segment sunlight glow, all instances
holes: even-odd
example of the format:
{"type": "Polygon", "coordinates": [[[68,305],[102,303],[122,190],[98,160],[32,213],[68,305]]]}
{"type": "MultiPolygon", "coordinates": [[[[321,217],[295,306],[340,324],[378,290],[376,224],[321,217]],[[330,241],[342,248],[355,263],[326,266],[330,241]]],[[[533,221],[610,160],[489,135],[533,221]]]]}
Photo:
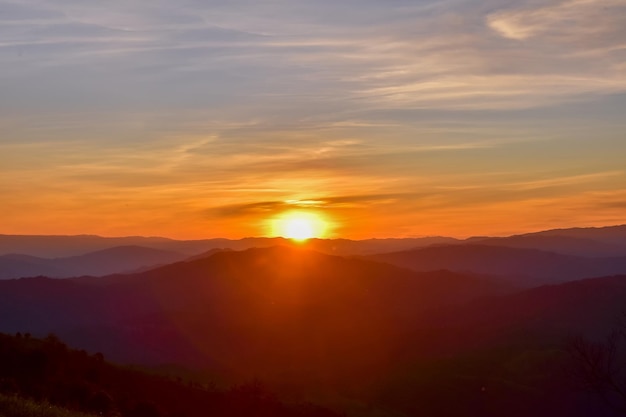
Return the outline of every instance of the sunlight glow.
{"type": "Polygon", "coordinates": [[[327,223],[317,214],[309,212],[295,211],[297,212],[288,212],[273,220],[273,234],[298,241],[304,241],[311,238],[324,238],[327,227],[327,223]]]}

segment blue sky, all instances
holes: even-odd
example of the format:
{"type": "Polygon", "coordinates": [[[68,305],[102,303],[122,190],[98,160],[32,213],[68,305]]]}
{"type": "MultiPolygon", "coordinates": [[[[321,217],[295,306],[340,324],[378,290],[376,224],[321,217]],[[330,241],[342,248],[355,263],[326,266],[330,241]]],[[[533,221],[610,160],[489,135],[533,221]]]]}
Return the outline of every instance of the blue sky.
{"type": "Polygon", "coordinates": [[[626,223],[626,0],[504,1],[142,1],[0,0],[0,181],[1,215],[6,220],[0,233],[95,233],[107,235],[146,234],[185,237],[266,235],[268,219],[292,208],[318,211],[332,223],[332,235],[345,237],[496,234],[507,234],[552,227],[626,223]]]}

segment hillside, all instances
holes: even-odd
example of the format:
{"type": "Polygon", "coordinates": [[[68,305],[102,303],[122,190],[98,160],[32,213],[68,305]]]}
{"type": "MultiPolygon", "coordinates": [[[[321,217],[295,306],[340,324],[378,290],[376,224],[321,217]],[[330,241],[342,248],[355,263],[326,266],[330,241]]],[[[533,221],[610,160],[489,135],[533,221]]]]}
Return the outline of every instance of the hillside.
{"type": "Polygon", "coordinates": [[[15,253],[44,258],[63,258],[95,252],[122,246],[137,246],[171,252],[181,253],[188,256],[192,256],[215,249],[222,249],[243,250],[253,248],[271,247],[278,245],[299,247],[304,246],[310,249],[329,254],[344,255],[362,255],[393,251],[428,246],[432,244],[448,244],[457,242],[456,239],[443,237],[400,238],[355,240],[345,239],[310,239],[306,244],[295,243],[290,240],[279,237],[267,238],[267,237],[235,239],[227,239],[221,238],[194,240],[176,240],[167,238],[134,236],[128,237],[105,237],[88,235],[70,236],[0,235],[0,255],[15,254],[15,253]]]}
{"type": "Polygon", "coordinates": [[[5,417],[92,417],[96,414],[89,414],[77,411],[70,410],[52,405],[45,401],[37,401],[19,396],[14,394],[8,395],[0,393],[0,416],[5,417]]]}
{"type": "Polygon", "coordinates": [[[488,245],[532,249],[536,249],[563,254],[586,257],[607,257],[626,256],[626,224],[616,226],[560,229],[556,229],[524,234],[505,237],[478,237],[467,239],[464,243],[476,243],[488,245]]]}
{"type": "Polygon", "coordinates": [[[87,417],[87,413],[94,415],[130,417],[194,416],[241,416],[248,415],[288,417],[335,417],[340,415],[332,411],[309,403],[283,403],[270,391],[258,382],[251,381],[245,384],[226,388],[217,388],[214,384],[184,381],[179,377],[145,373],[129,367],[122,367],[106,362],[101,352],[91,355],[83,351],[70,349],[53,335],[40,339],[20,334],[13,336],[0,333],[0,415],[11,417],[87,417]]]}
{"type": "Polygon", "coordinates": [[[375,255],[368,257],[371,259],[413,269],[417,271],[425,271],[445,269],[460,272],[470,272],[502,277],[506,281],[522,286],[529,287],[545,284],[565,282],[585,278],[626,273],[626,257],[594,258],[579,257],[534,249],[527,249],[479,244],[464,244],[458,245],[433,246],[405,251],[375,255]]]}
{"type": "Polygon", "coordinates": [[[43,276],[55,278],[65,278],[89,275],[94,276],[101,276],[116,273],[130,272],[142,268],[148,268],[183,260],[186,256],[180,253],[137,246],[119,246],[77,256],[49,259],[36,257],[28,255],[20,255],[12,254],[0,256],[0,279],[7,279],[24,277],[43,276]]]}
{"type": "Polygon", "coordinates": [[[206,259],[178,263],[133,275],[116,275],[97,279],[53,280],[43,278],[0,281],[0,329],[41,334],[54,331],[74,346],[103,351],[117,360],[131,362],[165,363],[181,361],[204,368],[214,368],[235,376],[251,376],[255,374],[273,374],[275,369],[292,369],[295,374],[310,378],[323,372],[338,376],[373,366],[383,366],[386,357],[397,341],[393,334],[436,310],[473,299],[508,292],[510,288],[479,277],[442,271],[421,274],[374,262],[333,256],[302,250],[278,247],[237,252],[220,252],[206,259]]]}
{"type": "Polygon", "coordinates": [[[618,245],[626,245],[626,225],[615,225],[617,226],[594,227],[582,227],[563,229],[555,229],[538,232],[528,234],[526,235],[547,236],[561,236],[595,240],[600,242],[611,243],[618,245]]]}
{"type": "Polygon", "coordinates": [[[104,354],[115,361],[151,365],[179,364],[232,384],[259,378],[283,396],[297,401],[313,398],[346,410],[359,403],[352,415],[364,415],[363,403],[380,410],[397,410],[408,416],[423,411],[432,416],[502,415],[503,409],[511,416],[576,416],[596,415],[601,406],[594,397],[580,396],[573,402],[569,377],[560,373],[568,359],[564,349],[567,338],[576,333],[601,340],[626,303],[626,276],[597,278],[519,291],[481,276],[443,271],[421,273],[363,259],[332,256],[301,249],[278,247],[240,251],[220,251],[206,258],[172,264],[141,273],[60,280],[41,278],[0,281],[0,330],[44,335],[52,330],[72,346],[104,354]],[[476,404],[486,384],[492,393],[483,405],[476,404]],[[444,399],[450,391],[458,400],[452,404],[444,399]]]}
{"type": "Polygon", "coordinates": [[[471,238],[464,242],[475,244],[527,249],[534,249],[568,255],[584,257],[607,257],[626,256],[626,244],[621,244],[579,237],[545,234],[530,234],[526,235],[518,235],[506,237],[471,238]]]}
{"type": "MultiPolygon", "coordinates": [[[[440,236],[356,240],[344,239],[311,239],[305,243],[298,243],[294,246],[304,246],[315,251],[343,256],[350,255],[369,255],[403,251],[435,245],[478,244],[540,250],[568,255],[587,257],[607,257],[626,256],[626,225],[598,228],[582,228],[558,229],[505,237],[473,237],[464,240],[440,236]]],[[[81,255],[121,246],[138,246],[193,256],[215,249],[243,250],[256,247],[270,247],[278,245],[295,245],[290,240],[281,238],[260,238],[226,239],[222,238],[191,240],[179,240],[157,237],[130,236],[126,237],[105,237],[89,235],[68,236],[0,235],[0,255],[20,254],[44,258],[63,258],[81,255]]]]}

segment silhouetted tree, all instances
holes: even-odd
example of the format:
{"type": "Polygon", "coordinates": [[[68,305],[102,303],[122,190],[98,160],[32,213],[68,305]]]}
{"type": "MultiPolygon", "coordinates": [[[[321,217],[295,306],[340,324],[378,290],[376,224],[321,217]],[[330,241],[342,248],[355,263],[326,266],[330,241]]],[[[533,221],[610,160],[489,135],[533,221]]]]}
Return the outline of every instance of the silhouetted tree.
{"type": "Polygon", "coordinates": [[[0,333],[0,393],[11,394],[16,393],[21,396],[74,410],[86,411],[103,417],[202,417],[210,415],[225,417],[251,416],[260,417],[339,417],[337,413],[325,408],[312,405],[285,404],[267,387],[259,380],[227,390],[196,383],[184,384],[180,378],[176,380],[156,374],[145,373],[129,367],[116,366],[106,362],[102,354],[89,355],[84,351],[70,349],[54,335],[43,339],[10,336],[0,333]]]}
{"type": "Polygon", "coordinates": [[[568,345],[568,351],[574,360],[573,372],[575,380],[582,384],[585,388],[595,393],[613,410],[626,415],[626,315],[623,315],[615,329],[602,341],[591,341],[581,336],[573,338],[568,345]]]}

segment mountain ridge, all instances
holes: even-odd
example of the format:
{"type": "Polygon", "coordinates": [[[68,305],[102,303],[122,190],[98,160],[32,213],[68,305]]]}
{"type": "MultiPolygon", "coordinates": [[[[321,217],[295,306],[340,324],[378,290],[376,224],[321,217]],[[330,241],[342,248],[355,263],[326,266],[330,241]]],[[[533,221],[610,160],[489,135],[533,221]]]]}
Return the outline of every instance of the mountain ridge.
{"type": "MultiPolygon", "coordinates": [[[[626,255],[626,225],[598,227],[554,229],[502,237],[476,236],[463,239],[441,236],[432,236],[409,238],[377,238],[354,240],[341,238],[333,239],[310,239],[305,243],[297,243],[327,253],[341,255],[366,255],[410,249],[414,247],[425,247],[430,245],[470,243],[483,240],[489,240],[500,245],[532,247],[547,249],[566,254],[604,257],[609,256],[626,255]],[[556,237],[563,240],[561,244],[555,244],[556,237]],[[520,240],[528,242],[530,238],[532,244],[520,243],[520,240]]],[[[72,236],[54,235],[12,235],[0,234],[0,254],[18,253],[47,258],[76,256],[116,246],[136,245],[183,253],[192,256],[217,248],[240,250],[252,247],[266,247],[278,244],[295,244],[289,240],[279,237],[249,237],[238,239],[217,238],[182,240],[160,237],[129,236],[125,237],[105,237],[94,235],[76,235],[72,236]]]]}
{"type": "Polygon", "coordinates": [[[50,259],[20,254],[9,254],[0,256],[0,279],[8,279],[42,275],[57,278],[66,278],[85,275],[94,276],[102,276],[114,273],[127,272],[143,268],[156,266],[185,259],[185,255],[179,253],[138,246],[132,245],[128,246],[118,246],[104,249],[82,255],[50,259]]]}
{"type": "Polygon", "coordinates": [[[590,277],[626,273],[626,256],[598,258],[588,258],[529,248],[516,248],[479,243],[470,244],[442,245],[370,256],[368,258],[421,271],[444,269],[460,272],[469,272],[498,276],[520,285],[528,287],[545,284],[563,282],[590,277]]]}
{"type": "Polygon", "coordinates": [[[501,410],[514,410],[513,417],[562,415],[584,417],[585,411],[560,412],[572,394],[554,387],[563,387],[563,378],[552,374],[561,362],[543,359],[561,357],[565,338],[575,333],[600,340],[626,302],[626,275],[599,277],[518,291],[482,275],[439,271],[421,273],[368,259],[330,255],[301,248],[286,246],[235,251],[219,251],[208,257],[178,262],[135,274],[117,274],[99,278],[52,279],[43,277],[0,281],[0,331],[32,333],[36,336],[54,332],[72,346],[103,354],[117,362],[156,365],[175,363],[216,374],[231,382],[260,378],[286,395],[297,397],[315,391],[386,404],[385,398],[394,398],[390,408],[399,407],[409,416],[421,409],[434,416],[475,415],[481,410],[474,401],[485,397],[484,386],[501,410]],[[432,393],[455,393],[455,410],[473,410],[469,413],[447,412],[448,397],[433,410],[429,403],[432,393]],[[517,412],[519,406],[528,407],[533,411],[517,412]]]}

